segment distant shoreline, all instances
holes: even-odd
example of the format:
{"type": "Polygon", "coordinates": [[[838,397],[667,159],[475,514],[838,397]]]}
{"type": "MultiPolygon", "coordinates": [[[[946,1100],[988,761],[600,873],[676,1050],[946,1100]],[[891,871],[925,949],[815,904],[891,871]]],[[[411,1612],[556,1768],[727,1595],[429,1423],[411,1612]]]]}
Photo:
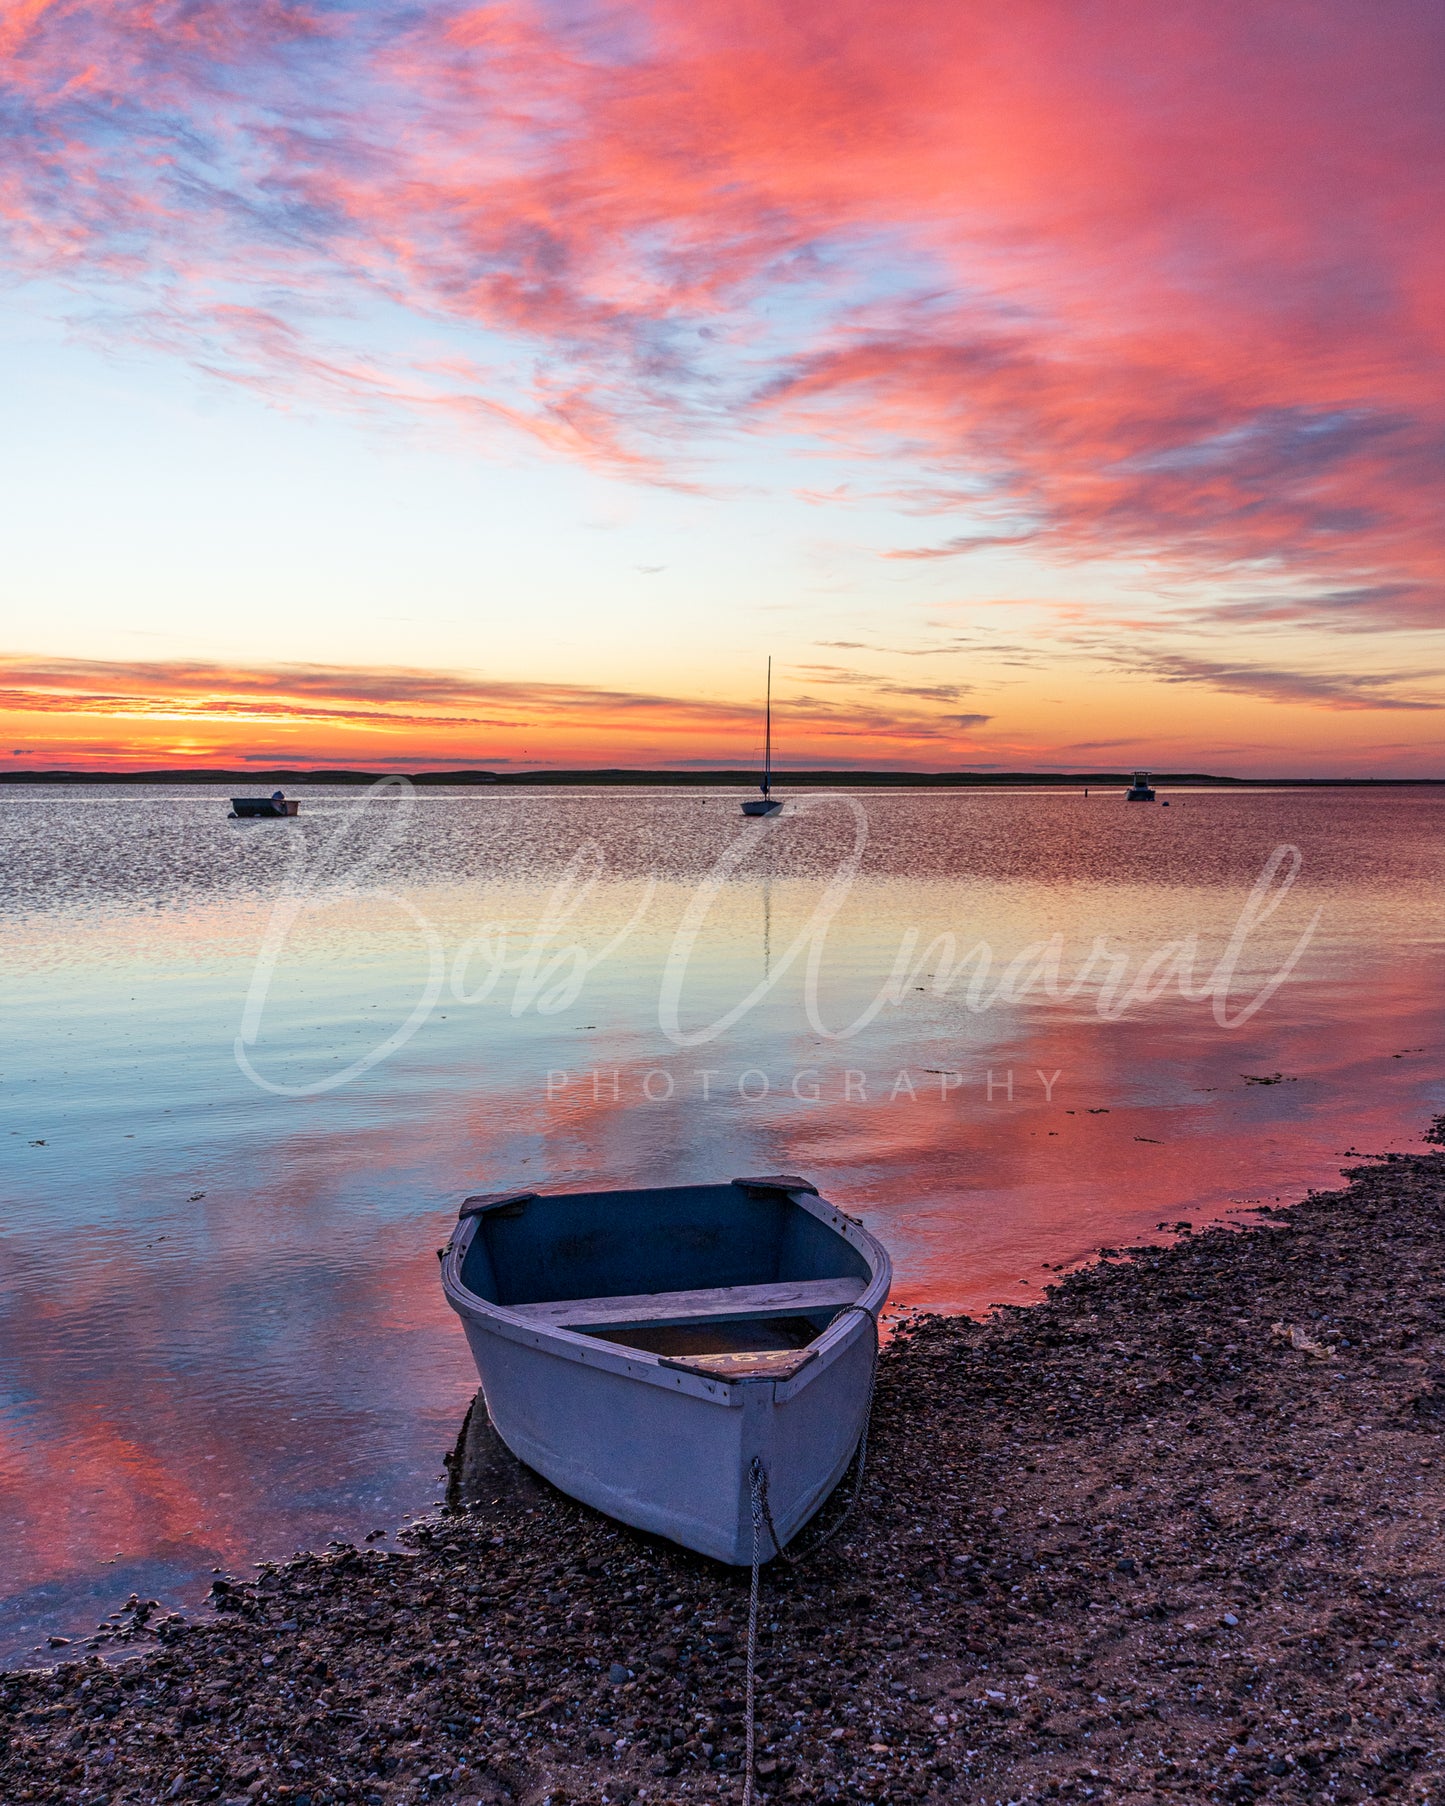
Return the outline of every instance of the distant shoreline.
{"type": "MultiPolygon", "coordinates": [[[[341,769],[309,770],[244,770],[184,768],[111,772],[60,770],[0,770],[0,785],[229,785],[257,791],[274,786],[369,785],[389,776],[404,776],[417,787],[446,787],[595,785],[601,787],[756,788],[759,778],[754,770],[681,771],[665,769],[594,768],[503,773],[484,770],[430,771],[404,774],[341,769]]],[[[1057,773],[1017,772],[1009,773],[820,770],[777,771],[775,781],[777,789],[871,787],[965,789],[1000,789],[1128,786],[1130,772],[1057,773]]],[[[1157,785],[1240,789],[1263,788],[1414,788],[1445,785],[1445,778],[1337,777],[1237,778],[1197,772],[1155,772],[1150,780],[1157,785]]]]}

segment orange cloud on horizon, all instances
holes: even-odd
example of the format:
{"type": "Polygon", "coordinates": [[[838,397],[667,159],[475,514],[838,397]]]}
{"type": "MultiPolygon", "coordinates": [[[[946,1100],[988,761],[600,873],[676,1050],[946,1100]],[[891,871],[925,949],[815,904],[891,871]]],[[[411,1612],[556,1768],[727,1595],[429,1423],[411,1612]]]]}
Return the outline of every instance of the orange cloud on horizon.
{"type": "MultiPolygon", "coordinates": [[[[758,700],[633,691],[577,683],[533,682],[419,668],[296,664],[257,669],[184,660],[112,661],[0,657],[0,725],[13,767],[112,770],[251,765],[395,770],[644,767],[751,769],[761,759],[762,719],[758,700]]],[[[1076,656],[1071,674],[1046,666],[1032,683],[996,696],[957,681],[909,681],[830,662],[782,664],[774,687],[778,769],[1099,769],[1145,762],[1160,768],[1257,774],[1322,771],[1426,775],[1445,764],[1445,740],[1433,720],[1441,705],[1410,682],[1411,674],[1296,671],[1101,644],[1076,656]],[[1276,724],[1241,743],[1241,698],[1275,704],[1276,724]],[[1387,741],[1378,738],[1381,717],[1400,725],[1387,741]]]]}
{"type": "MultiPolygon", "coordinates": [[[[257,735],[266,739],[265,763],[294,758],[309,764],[509,764],[524,756],[537,765],[643,763],[672,759],[721,766],[754,763],[763,727],[759,704],[619,690],[578,684],[493,680],[469,674],[403,668],[296,665],[251,670],[184,661],[38,660],[0,657],[0,723],[35,739],[35,716],[45,718],[47,743],[104,769],[162,755],[181,763],[254,760],[257,735]]],[[[936,762],[951,763],[968,747],[968,730],[986,724],[988,715],[962,709],[957,685],[883,685],[872,695],[850,683],[848,695],[794,694],[787,703],[792,744],[816,748],[822,762],[858,762],[835,743],[866,737],[882,758],[914,762],[925,750],[936,762]]]]}

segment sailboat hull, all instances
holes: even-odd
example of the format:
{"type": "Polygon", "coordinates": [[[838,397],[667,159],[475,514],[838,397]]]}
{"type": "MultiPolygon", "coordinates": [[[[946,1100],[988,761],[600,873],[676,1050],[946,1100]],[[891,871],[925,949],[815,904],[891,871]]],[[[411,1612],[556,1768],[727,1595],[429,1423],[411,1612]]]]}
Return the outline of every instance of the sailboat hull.
{"type": "Polygon", "coordinates": [[[742,803],[741,808],[745,817],[762,817],[774,815],[781,811],[783,804],[781,800],[767,799],[751,799],[742,803]]]}

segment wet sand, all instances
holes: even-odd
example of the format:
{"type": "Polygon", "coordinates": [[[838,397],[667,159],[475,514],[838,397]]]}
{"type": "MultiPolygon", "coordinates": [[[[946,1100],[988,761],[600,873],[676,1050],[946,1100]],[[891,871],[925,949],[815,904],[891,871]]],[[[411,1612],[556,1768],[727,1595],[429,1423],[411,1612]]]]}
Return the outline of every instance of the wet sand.
{"type": "MultiPolygon", "coordinates": [[[[987,1320],[919,1316],[898,1333],[881,1365],[871,1458],[859,1514],[814,1563],[765,1571],[759,1726],[761,1798],[790,1800],[1440,1800],[1445,1769],[1445,1697],[1440,1689],[1445,1384],[1445,1155],[1387,1157],[1246,1231],[1218,1230],[1102,1260],[1057,1284],[1043,1303],[987,1320]]],[[[135,1655],[119,1666],[70,1647],[56,1670],[0,1678],[0,1797],[9,1802],[283,1801],[302,1806],[738,1798],[747,1577],[611,1524],[531,1478],[494,1445],[479,1415],[453,1469],[462,1507],[410,1533],[407,1553],[341,1548],[216,1585],[217,1618],[194,1624],[134,1601],[117,1636],[135,1655]]]]}

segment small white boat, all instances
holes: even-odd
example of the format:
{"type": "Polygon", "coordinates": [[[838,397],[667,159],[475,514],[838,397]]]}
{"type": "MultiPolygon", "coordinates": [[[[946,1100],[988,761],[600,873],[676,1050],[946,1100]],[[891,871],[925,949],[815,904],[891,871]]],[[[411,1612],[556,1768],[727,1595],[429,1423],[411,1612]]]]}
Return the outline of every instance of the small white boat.
{"type": "Polygon", "coordinates": [[[1136,771],[1133,776],[1133,783],[1127,791],[1125,800],[1152,802],[1156,800],[1156,793],[1149,783],[1149,772],[1136,771]]]}
{"type": "Polygon", "coordinates": [[[466,1330],[493,1426],[510,1451],[565,1492],[629,1524],[730,1564],[748,1564],[754,1556],[750,1464],[762,1460],[776,1535],[784,1544],[813,1516],[843,1476],[865,1429],[876,1353],[877,1320],[891,1284],[891,1263],[881,1243],[797,1176],[777,1175],[722,1184],[547,1195],[524,1191],[469,1197],[441,1261],[444,1291],[466,1330]]]}
{"type": "Polygon", "coordinates": [[[782,801],[771,797],[771,656],[767,663],[767,681],[765,715],[765,759],[763,779],[760,785],[761,797],[744,801],[741,806],[744,817],[763,817],[777,814],[783,806],[782,801]]]}

